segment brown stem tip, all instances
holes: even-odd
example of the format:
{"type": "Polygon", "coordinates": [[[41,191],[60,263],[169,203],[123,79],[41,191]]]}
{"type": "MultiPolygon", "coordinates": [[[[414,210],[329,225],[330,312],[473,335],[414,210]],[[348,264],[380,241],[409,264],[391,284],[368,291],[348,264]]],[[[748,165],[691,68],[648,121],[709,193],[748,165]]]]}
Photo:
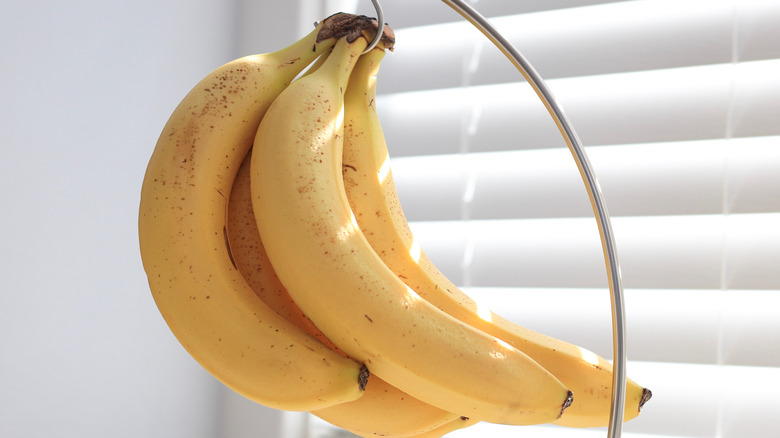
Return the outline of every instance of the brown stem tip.
{"type": "Polygon", "coordinates": [[[559,419],[563,414],[563,413],[568,407],[572,405],[573,401],[573,395],[572,391],[568,391],[568,395],[562,406],[560,413],[558,417],[559,419]]]}
{"type": "Polygon", "coordinates": [[[652,396],[652,391],[646,388],[643,388],[642,396],[641,397],[638,408],[641,412],[642,407],[644,406],[646,402],[650,400],[652,396]]]}
{"type": "MultiPolygon", "coordinates": [[[[337,13],[328,17],[322,21],[322,27],[318,35],[317,42],[332,38],[338,39],[344,37],[351,43],[361,36],[365,37],[369,41],[373,40],[378,28],[378,23],[376,19],[361,15],[345,13],[337,13]]],[[[395,42],[395,38],[393,30],[385,24],[383,34],[381,41],[383,48],[392,50],[395,42]]]]}
{"type": "Polygon", "coordinates": [[[368,369],[365,364],[362,364],[359,373],[358,378],[359,390],[364,391],[366,387],[368,380],[370,376],[370,373],[368,369]]]}

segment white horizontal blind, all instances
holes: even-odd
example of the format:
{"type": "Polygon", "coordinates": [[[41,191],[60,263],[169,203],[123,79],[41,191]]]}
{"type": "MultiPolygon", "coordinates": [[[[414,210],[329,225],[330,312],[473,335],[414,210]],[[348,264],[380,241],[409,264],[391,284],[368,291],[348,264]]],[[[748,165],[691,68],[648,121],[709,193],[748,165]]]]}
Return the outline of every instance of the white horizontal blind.
{"type": "MultiPolygon", "coordinates": [[[[780,387],[780,262],[780,25],[780,2],[771,0],[645,0],[623,1],[541,0],[484,0],[471,2],[526,56],[545,79],[587,148],[612,216],[626,293],[628,375],[655,392],[641,416],[625,425],[624,437],[776,437],[780,426],[780,409],[775,393],[780,387]]],[[[604,260],[595,220],[576,166],[549,114],[515,68],[474,28],[440,1],[384,0],[385,17],[397,34],[396,50],[382,63],[377,104],[390,148],[393,170],[404,207],[422,246],[444,272],[478,299],[520,324],[612,356],[611,317],[604,260]]],[[[454,433],[452,437],[529,436],[548,438],[586,438],[606,436],[606,429],[583,430],[544,426],[518,428],[482,424],[454,433]]],[[[369,1],[357,11],[373,15],[369,1]]]]}

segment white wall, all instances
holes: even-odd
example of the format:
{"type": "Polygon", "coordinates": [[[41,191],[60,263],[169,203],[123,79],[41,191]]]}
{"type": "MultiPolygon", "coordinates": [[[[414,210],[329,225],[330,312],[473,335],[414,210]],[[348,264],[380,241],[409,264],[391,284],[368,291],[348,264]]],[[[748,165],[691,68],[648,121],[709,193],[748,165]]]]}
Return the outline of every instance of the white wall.
{"type": "Polygon", "coordinates": [[[205,74],[245,50],[260,52],[282,47],[299,33],[298,2],[254,2],[211,0],[69,1],[3,1],[0,23],[0,136],[1,226],[3,233],[0,258],[0,436],[77,438],[106,436],[136,438],[279,436],[280,416],[274,411],[255,409],[243,417],[253,419],[250,434],[225,427],[220,418],[239,418],[247,406],[236,403],[180,346],[162,320],[149,293],[137,246],[137,212],[140,187],[146,164],[167,117],[184,94],[205,74]],[[250,11],[244,3],[257,5],[250,11]]]}

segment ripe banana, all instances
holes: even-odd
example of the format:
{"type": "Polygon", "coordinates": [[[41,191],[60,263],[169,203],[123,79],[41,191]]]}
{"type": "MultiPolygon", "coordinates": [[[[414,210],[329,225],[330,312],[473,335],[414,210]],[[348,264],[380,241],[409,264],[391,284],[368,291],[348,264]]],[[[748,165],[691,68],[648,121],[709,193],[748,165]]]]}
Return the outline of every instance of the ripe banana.
{"type": "Polygon", "coordinates": [[[411,437],[428,433],[455,422],[462,423],[461,417],[425,403],[401,391],[373,374],[369,379],[364,395],[357,400],[312,411],[313,414],[329,423],[366,438],[377,437],[411,437]]]}
{"type": "Polygon", "coordinates": [[[273,103],[260,124],[255,138],[251,164],[252,200],[259,231],[274,269],[296,303],[324,334],[349,356],[366,364],[373,374],[418,399],[447,411],[492,422],[511,424],[537,424],[555,420],[571,402],[571,393],[551,374],[519,350],[454,319],[437,309],[404,284],[381,260],[369,245],[352,216],[342,180],[343,103],[350,72],[367,44],[363,37],[353,41],[340,39],[322,66],[309,75],[293,82],[273,103]]]}
{"type": "Polygon", "coordinates": [[[209,372],[227,386],[248,398],[273,408],[291,410],[312,410],[358,399],[363,393],[367,370],[361,363],[338,354],[277,314],[258,298],[235,267],[226,244],[226,217],[228,196],[238,167],[250,148],[258,125],[269,105],[305,66],[334,45],[340,35],[356,31],[348,25],[361,26],[350,14],[338,14],[325,20],[310,34],[288,47],[272,53],[245,57],[228,63],[207,76],[189,92],[173,113],[164,128],[149,162],[141,191],[139,218],[140,251],[152,294],[163,317],[184,348],[209,372]]]}
{"type": "MultiPolygon", "coordinates": [[[[275,273],[266,253],[255,220],[250,190],[250,152],[239,169],[232,187],[228,204],[227,227],[229,247],[237,268],[261,300],[286,319],[333,349],[338,349],[314,325],[295,304],[275,273]]],[[[406,437],[428,432],[449,423],[463,423],[459,416],[442,410],[419,401],[372,375],[368,380],[363,396],[356,400],[316,410],[311,413],[330,423],[363,437],[406,437]]]]}
{"type": "MultiPolygon", "coordinates": [[[[376,72],[382,54],[373,52],[360,59],[371,57],[375,59],[374,69],[359,74],[353,73],[345,98],[343,157],[343,172],[345,189],[357,223],[373,248],[392,271],[423,298],[456,319],[498,338],[527,354],[559,379],[575,396],[575,401],[555,423],[563,426],[582,427],[604,426],[608,425],[611,402],[612,364],[593,353],[571,344],[521,327],[492,313],[487,314],[468,296],[448,280],[425,255],[415,241],[400,204],[393,180],[387,147],[376,108],[376,72]]],[[[627,393],[624,419],[629,420],[637,416],[641,407],[650,396],[650,392],[629,379],[627,383],[627,393]]]]}
{"type": "Polygon", "coordinates": [[[451,432],[469,427],[470,426],[479,422],[478,420],[467,418],[469,417],[460,417],[431,431],[408,437],[409,438],[440,438],[451,432]]]}

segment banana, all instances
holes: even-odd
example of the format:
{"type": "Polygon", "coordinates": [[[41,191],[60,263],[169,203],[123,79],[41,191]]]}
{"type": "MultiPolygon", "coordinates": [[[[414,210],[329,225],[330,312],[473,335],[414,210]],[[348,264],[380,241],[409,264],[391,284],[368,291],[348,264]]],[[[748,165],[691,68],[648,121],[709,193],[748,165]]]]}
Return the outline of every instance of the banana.
{"type": "MultiPolygon", "coordinates": [[[[336,346],[320,332],[295,304],[275,273],[266,253],[255,220],[250,190],[250,152],[239,169],[232,187],[228,204],[227,227],[229,247],[237,268],[261,300],[286,319],[336,351],[336,346]]],[[[458,416],[419,401],[372,375],[368,380],[363,396],[356,400],[312,411],[317,416],[330,423],[363,437],[398,437],[415,436],[451,423],[463,423],[458,416]]]]}
{"type": "Polygon", "coordinates": [[[230,192],[227,214],[227,242],[231,257],[238,271],[261,301],[282,317],[333,350],[338,350],[295,305],[270,264],[257,228],[251,202],[249,175],[249,164],[252,153],[251,149],[239,167],[230,192]]]}
{"type": "Polygon", "coordinates": [[[460,417],[433,430],[409,437],[407,438],[439,438],[451,432],[466,428],[479,422],[478,420],[467,418],[469,417],[460,417]]]}
{"type": "Polygon", "coordinates": [[[404,284],[382,261],[372,249],[355,222],[346,195],[342,178],[342,157],[344,94],[352,68],[367,44],[364,38],[353,40],[339,39],[324,64],[311,74],[295,81],[273,102],[258,128],[251,160],[251,180],[252,202],[260,235],[275,271],[297,305],[334,344],[351,357],[366,364],[372,373],[415,398],[444,410],[487,421],[510,424],[536,424],[554,421],[571,402],[571,393],[551,374],[519,350],[454,319],[433,306],[404,284]]]}
{"type": "Polygon", "coordinates": [[[228,387],[250,399],[273,408],[289,410],[312,410],[358,399],[363,393],[367,370],[361,363],[338,354],[274,312],[258,298],[235,267],[226,244],[227,199],[238,167],[252,145],[257,126],[271,103],[305,66],[334,45],[337,38],[363,23],[349,14],[337,14],[323,21],[307,36],[286,48],[267,54],[249,56],[230,62],[208,75],[190,91],[174,111],[164,128],[148,164],[141,191],[139,214],[139,236],[142,261],[155,302],[169,327],[186,350],[209,372],[228,387]]]}
{"type": "MultiPolygon", "coordinates": [[[[388,151],[375,104],[376,83],[375,76],[381,53],[365,54],[377,60],[372,74],[353,75],[345,96],[343,156],[343,170],[345,190],[358,225],[372,247],[392,271],[423,298],[456,319],[498,338],[527,354],[554,375],[575,394],[575,401],[555,423],[563,426],[582,427],[606,426],[609,420],[612,382],[612,364],[591,352],[566,342],[523,328],[493,313],[487,314],[466,294],[460,290],[441,273],[419,247],[415,241],[400,204],[393,180],[388,151]]],[[[627,393],[624,420],[635,418],[651,393],[630,379],[627,382],[627,393]]]]}
{"type": "Polygon", "coordinates": [[[365,393],[360,399],[338,405],[311,411],[316,416],[332,424],[359,436],[367,438],[376,437],[411,437],[430,432],[455,422],[462,422],[459,415],[453,414],[423,402],[403,392],[373,374],[369,379],[365,393]]]}

